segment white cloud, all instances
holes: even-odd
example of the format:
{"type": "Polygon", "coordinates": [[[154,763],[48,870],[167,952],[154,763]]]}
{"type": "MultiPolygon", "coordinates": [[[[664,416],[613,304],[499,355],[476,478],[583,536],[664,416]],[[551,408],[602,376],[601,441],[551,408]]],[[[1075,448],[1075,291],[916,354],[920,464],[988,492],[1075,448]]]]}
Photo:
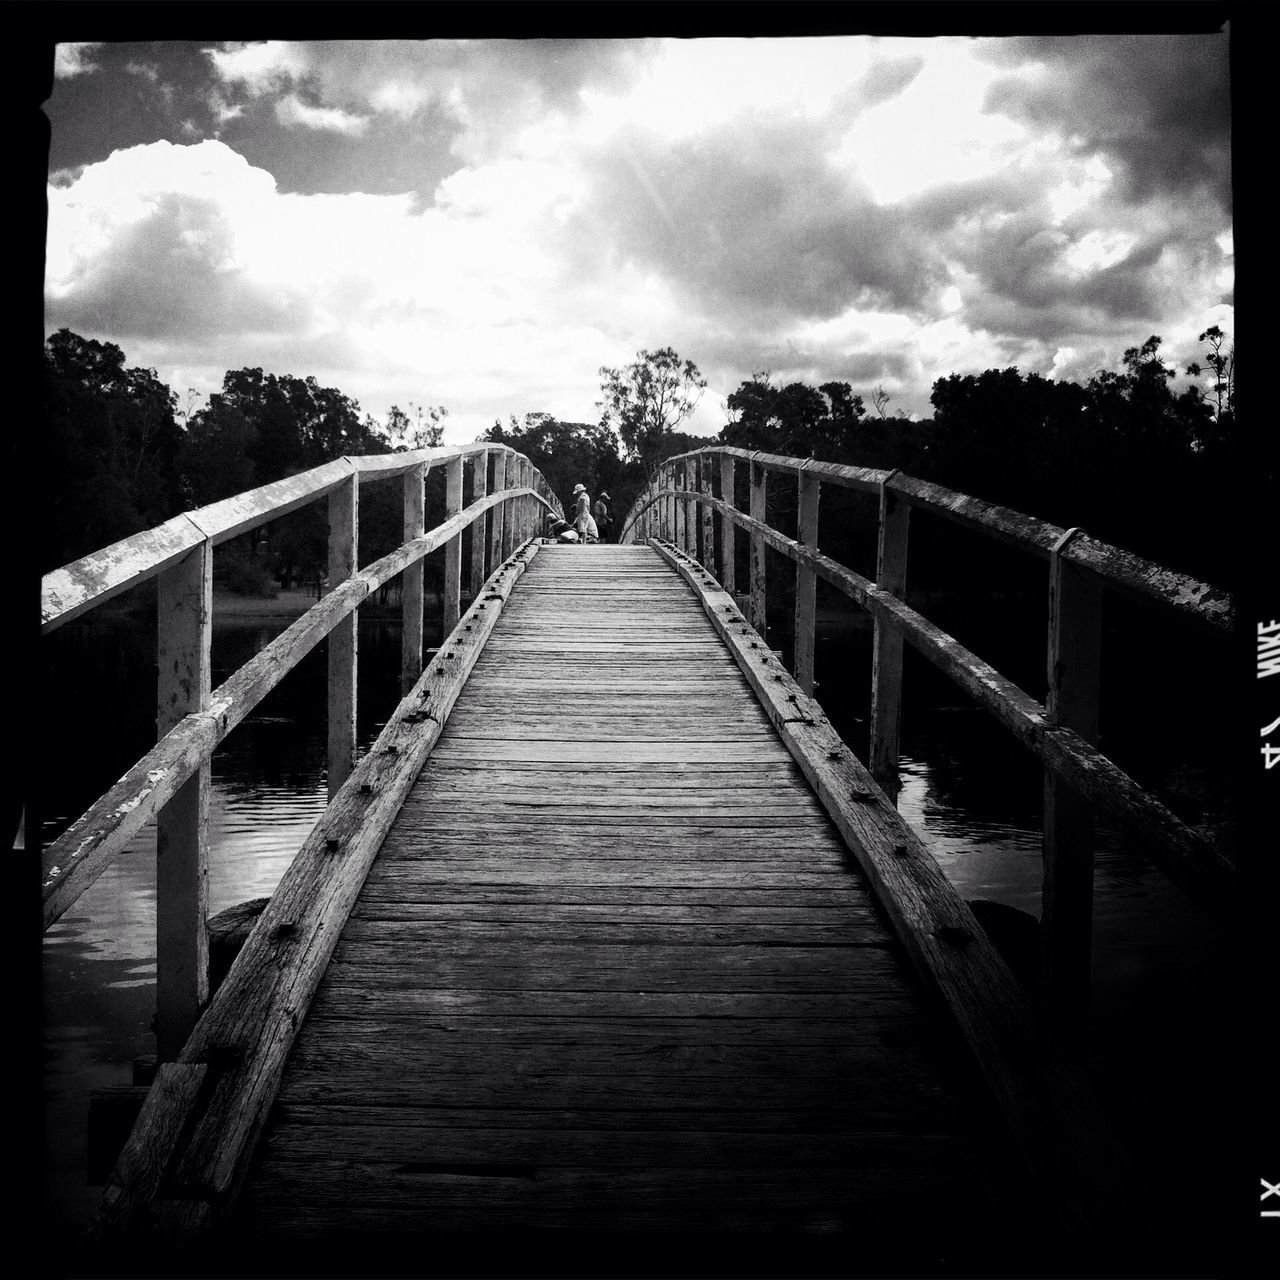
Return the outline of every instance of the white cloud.
{"type": "Polygon", "coordinates": [[[54,75],[58,79],[67,79],[98,70],[97,64],[91,60],[94,51],[100,47],[100,42],[66,42],[57,44],[55,48],[54,75]]]}
{"type": "Polygon", "coordinates": [[[307,59],[297,45],[286,42],[269,41],[255,44],[227,44],[220,48],[206,51],[215,72],[225,83],[243,85],[251,94],[260,95],[291,81],[303,78],[307,69],[307,59]]]}
{"type": "Polygon", "coordinates": [[[334,107],[316,107],[305,104],[294,94],[290,94],[275,103],[276,119],[286,128],[299,127],[316,131],[331,132],[351,137],[364,136],[369,126],[369,120],[334,107]]]}
{"type": "MultiPolygon", "coordinates": [[[[757,367],[891,390],[895,410],[925,412],[934,378],[1026,360],[1059,377],[1094,371],[1150,332],[1174,333],[1173,314],[1230,327],[1229,307],[1216,311],[1231,273],[1230,234],[1213,208],[1177,199],[1135,202],[1100,154],[1072,156],[1065,139],[984,111],[991,80],[1035,73],[980,64],[965,41],[673,41],[598,50],[504,41],[228,46],[209,55],[223,90],[274,95],[281,125],[369,137],[370,163],[377,162],[380,125],[431,110],[452,123],[455,166],[425,209],[407,194],[281,194],[272,176],[221,144],[136,146],[60,178],[50,193],[49,320],[114,340],[176,385],[216,386],[223,370],[250,364],[314,376],[345,391],[376,415],[410,399],[449,406],[448,439],[470,439],[500,415],[543,409],[569,419],[594,420],[599,366],[629,363],[639,349],[671,345],[713,376],[692,429],[714,431],[724,397],[757,367]]],[[[214,99],[224,121],[241,110],[214,99]]]]}

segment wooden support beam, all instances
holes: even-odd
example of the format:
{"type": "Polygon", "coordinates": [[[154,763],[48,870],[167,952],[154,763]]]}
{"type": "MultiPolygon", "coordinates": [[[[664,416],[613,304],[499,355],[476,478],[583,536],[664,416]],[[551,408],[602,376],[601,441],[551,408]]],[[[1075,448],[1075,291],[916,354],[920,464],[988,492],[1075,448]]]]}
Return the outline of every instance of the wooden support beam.
{"type": "MultiPolygon", "coordinates": [[[[685,527],[685,542],[682,549],[690,556],[699,559],[699,514],[697,504],[686,498],[684,504],[686,514],[685,527]]],[[[697,492],[697,459],[692,457],[686,459],[682,465],[682,487],[686,493],[697,492]]]]}
{"type": "MultiPolygon", "coordinates": [[[[470,526],[470,593],[473,599],[478,595],[486,577],[485,566],[485,521],[482,517],[470,526]]],[[[472,502],[487,495],[488,465],[488,453],[480,453],[473,456],[470,461],[472,502]]]]}
{"type": "Polygon", "coordinates": [[[682,551],[686,550],[687,537],[686,526],[687,513],[684,499],[678,495],[683,490],[685,477],[683,466],[672,464],[670,485],[673,491],[673,544],[682,551]]]}
{"type": "MultiPolygon", "coordinates": [[[[502,503],[503,514],[502,537],[500,552],[500,559],[504,561],[509,558],[516,543],[516,519],[515,506],[509,499],[502,503]]],[[[512,451],[505,456],[503,487],[504,491],[516,488],[518,484],[518,460],[512,451]]]]}
{"type": "MultiPolygon", "coordinates": [[[[882,789],[896,802],[900,787],[898,764],[902,689],[903,635],[901,629],[877,614],[874,618],[870,760],[871,773],[882,789]]],[[[876,586],[898,599],[905,599],[910,505],[882,481],[880,488],[880,503],[876,586]]]]}
{"type": "MultiPolygon", "coordinates": [[[[731,595],[736,592],[736,526],[725,514],[720,513],[720,539],[721,545],[720,580],[725,590],[731,595]]],[[[735,504],[736,461],[731,455],[721,454],[719,458],[720,486],[720,500],[732,508],[735,504]]]]}
{"type": "MultiPolygon", "coordinates": [[[[207,757],[157,815],[156,915],[157,997],[156,1037],[159,1061],[174,1060],[207,1002],[208,826],[211,768],[207,757]]],[[[159,740],[190,713],[204,711],[209,705],[211,684],[212,584],[212,544],[205,540],[178,563],[160,572],[158,583],[158,689],[157,736],[159,740]]]]}
{"type": "MultiPolygon", "coordinates": [[[[354,766],[356,746],[356,685],[358,618],[354,611],[336,624],[328,637],[328,725],[327,786],[329,800],[334,797],[354,766]]],[[[358,503],[357,478],[354,474],[329,495],[329,545],[328,576],[330,591],[353,575],[357,567],[358,503]]]]}
{"type": "MultiPolygon", "coordinates": [[[[423,563],[419,559],[405,569],[402,580],[401,691],[403,696],[415,684],[422,670],[424,587],[423,563]]],[[[425,492],[426,464],[419,464],[403,474],[403,536],[406,541],[422,536],[425,531],[425,492]]]]}
{"type": "MultiPolygon", "coordinates": [[[[1093,803],[1054,770],[1046,769],[1044,787],[1044,874],[1042,898],[1042,1003],[1048,1029],[1056,1036],[1063,1052],[1080,1057],[1087,1046],[1090,994],[1095,822],[1093,803]]],[[[1073,730],[1085,742],[1095,746],[1098,734],[1102,588],[1099,578],[1074,566],[1060,554],[1077,530],[1069,530],[1050,553],[1047,722],[1073,730]]]]}
{"type": "MultiPolygon", "coordinates": [[[[750,600],[749,617],[750,625],[764,637],[767,633],[766,606],[766,543],[762,532],[757,528],[752,530],[750,541],[750,600]]],[[[755,461],[751,462],[750,517],[760,527],[767,523],[766,512],[767,470],[755,461]]]]}
{"type": "MultiPolygon", "coordinates": [[[[811,565],[799,559],[795,567],[795,636],[794,667],[796,681],[805,694],[812,695],[814,688],[814,666],[817,576],[811,565]]],[[[816,550],[818,536],[820,481],[818,474],[804,470],[797,476],[798,496],[798,543],[816,550]]]]}
{"type": "MultiPolygon", "coordinates": [[[[710,573],[715,574],[715,555],[714,512],[708,504],[699,504],[699,511],[701,527],[701,563],[710,573]]],[[[708,497],[713,496],[712,475],[712,458],[708,455],[704,455],[699,459],[700,491],[708,497]]]]}
{"type": "MultiPolygon", "coordinates": [[[[489,571],[491,575],[505,557],[503,550],[504,543],[505,503],[500,502],[492,508],[489,519],[489,571]]],[[[503,449],[493,453],[493,493],[498,494],[506,488],[507,451],[503,449]]]]}
{"type": "MultiPolygon", "coordinates": [[[[460,530],[443,548],[444,564],[441,637],[447,637],[457,623],[460,612],[462,534],[460,530]]],[[[445,518],[449,519],[459,513],[463,506],[463,462],[460,456],[448,460],[445,469],[445,518]]]]}

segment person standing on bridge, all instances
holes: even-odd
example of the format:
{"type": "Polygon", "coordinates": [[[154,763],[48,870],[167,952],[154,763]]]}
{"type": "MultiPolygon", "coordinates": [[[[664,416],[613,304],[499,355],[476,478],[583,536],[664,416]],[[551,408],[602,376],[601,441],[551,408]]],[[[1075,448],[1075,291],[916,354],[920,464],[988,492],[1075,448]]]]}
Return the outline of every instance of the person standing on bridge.
{"type": "Polygon", "coordinates": [[[600,541],[605,542],[609,541],[609,537],[611,526],[611,518],[608,505],[611,496],[602,491],[599,495],[593,509],[594,518],[598,528],[600,541]]]}
{"type": "Polygon", "coordinates": [[[597,542],[599,538],[599,532],[591,512],[591,505],[589,495],[583,485],[579,483],[574,487],[573,494],[575,502],[575,526],[583,542],[597,542]]]}

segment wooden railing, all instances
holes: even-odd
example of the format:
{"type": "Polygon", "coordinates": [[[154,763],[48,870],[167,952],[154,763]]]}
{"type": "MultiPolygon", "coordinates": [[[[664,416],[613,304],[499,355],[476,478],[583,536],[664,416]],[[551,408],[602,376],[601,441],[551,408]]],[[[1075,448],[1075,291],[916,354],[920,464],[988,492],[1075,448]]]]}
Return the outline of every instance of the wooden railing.
{"type": "Polygon", "coordinates": [[[443,547],[442,637],[459,622],[462,579],[462,532],[474,525],[468,569],[472,596],[517,545],[540,532],[544,507],[564,514],[559,500],[527,458],[504,446],[482,444],[345,458],[179,516],[54,571],[42,582],[42,629],[46,633],[148,579],[158,579],[158,743],[43,852],[43,911],[45,928],[57,920],[153,817],[157,820],[157,1051],[161,1062],[176,1057],[208,998],[207,857],[211,757],[216,747],[320,640],[328,636],[328,795],[332,801],[356,763],[357,607],[375,590],[402,573],[402,693],[414,687],[423,669],[423,557],[443,547]],[[321,498],[329,500],[328,593],[219,687],[211,690],[213,547],[321,498]],[[404,507],[403,544],[364,569],[357,569],[359,491],[363,484],[402,476],[404,507]],[[444,470],[446,520],[428,532],[424,526],[426,476],[434,466],[444,470]],[[464,464],[469,464],[471,502],[463,509],[464,464]]]}
{"type": "Polygon", "coordinates": [[[1212,914],[1228,915],[1237,893],[1234,864],[1097,749],[1101,594],[1107,587],[1226,637],[1233,628],[1233,604],[1227,593],[1089,536],[895,472],[714,447],[680,455],[665,462],[624,519],[620,542],[648,539],[670,543],[718,578],[725,592],[746,596],[750,626],[765,635],[767,546],[795,562],[795,679],[806,695],[813,693],[816,581],[819,577],[869,611],[874,619],[869,770],[886,795],[896,802],[904,639],[957,683],[1044,762],[1045,771],[1041,1000],[1047,1022],[1065,1044],[1083,1044],[1088,1009],[1095,811],[1142,844],[1154,863],[1212,914]],[[1044,706],[905,603],[909,517],[917,507],[1049,560],[1048,697],[1044,706]],[[879,504],[877,570],[874,582],[820,553],[816,548],[820,494],[823,483],[868,492],[879,504]],[[766,523],[766,492],[769,475],[791,477],[798,489],[797,538],[789,538],[766,523]],[[748,590],[738,593],[734,539],[739,528],[750,538],[748,590]],[[736,508],[735,483],[738,462],[750,466],[749,513],[736,508]]]}

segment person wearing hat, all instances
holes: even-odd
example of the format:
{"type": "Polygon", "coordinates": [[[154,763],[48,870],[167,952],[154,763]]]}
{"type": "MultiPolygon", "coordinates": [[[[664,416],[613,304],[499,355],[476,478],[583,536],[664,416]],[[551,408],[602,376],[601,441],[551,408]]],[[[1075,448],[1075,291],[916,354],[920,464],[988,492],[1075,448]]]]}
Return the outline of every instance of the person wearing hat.
{"type": "Polygon", "coordinates": [[[599,532],[600,541],[605,542],[609,541],[609,536],[611,524],[611,519],[608,504],[610,497],[606,492],[602,491],[599,495],[593,509],[594,516],[599,532]]]}
{"type": "Polygon", "coordinates": [[[583,542],[596,542],[599,538],[598,529],[591,513],[591,507],[589,495],[581,483],[575,485],[573,492],[575,503],[575,526],[583,542]]]}

